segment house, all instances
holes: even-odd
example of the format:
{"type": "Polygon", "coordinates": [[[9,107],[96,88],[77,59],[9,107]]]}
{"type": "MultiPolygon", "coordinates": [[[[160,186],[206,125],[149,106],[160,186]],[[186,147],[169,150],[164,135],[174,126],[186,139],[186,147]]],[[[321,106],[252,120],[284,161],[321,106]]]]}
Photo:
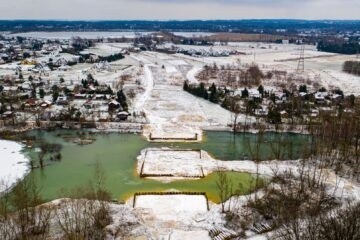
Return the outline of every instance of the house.
{"type": "Polygon", "coordinates": [[[86,99],[87,97],[87,95],[85,94],[75,94],[74,97],[76,99],[86,99]]]}
{"type": "Polygon", "coordinates": [[[95,86],[91,84],[91,86],[90,84],[88,88],[92,91],[96,91],[96,87],[93,87],[95,86]]]}
{"type": "Polygon", "coordinates": [[[332,94],[330,97],[331,101],[334,103],[340,103],[343,98],[343,95],[337,94],[332,94]]]}
{"type": "Polygon", "coordinates": [[[50,106],[51,106],[52,103],[49,101],[44,101],[39,104],[42,108],[46,108],[50,106]]]}
{"type": "Polygon", "coordinates": [[[7,111],[2,114],[2,119],[8,119],[13,117],[14,115],[15,114],[11,111],[7,111]]]}
{"type": "Polygon", "coordinates": [[[71,67],[67,65],[63,65],[59,67],[58,70],[61,71],[66,71],[71,70],[71,67]]]}
{"type": "Polygon", "coordinates": [[[314,95],[316,103],[325,103],[325,99],[328,95],[328,93],[326,92],[316,92],[314,95]]]}
{"type": "Polygon", "coordinates": [[[9,94],[9,95],[18,93],[18,87],[16,86],[4,86],[3,89],[4,94],[9,94]]]}
{"type": "Polygon", "coordinates": [[[111,71],[112,69],[111,65],[106,61],[102,61],[98,63],[93,66],[94,67],[91,67],[97,71],[111,71]]]}
{"type": "Polygon", "coordinates": [[[21,65],[35,65],[38,63],[34,60],[32,60],[26,59],[21,61],[21,65]]]}
{"type": "Polygon", "coordinates": [[[85,109],[92,109],[93,108],[93,104],[91,100],[89,100],[85,102],[83,106],[84,106],[85,109]]]}
{"type": "Polygon", "coordinates": [[[42,74],[50,72],[52,70],[46,65],[48,64],[42,63],[38,63],[40,64],[36,64],[35,66],[36,67],[32,69],[33,72],[38,73],[44,73],[42,74]]]}
{"type": "Polygon", "coordinates": [[[249,99],[250,98],[254,100],[257,99],[261,99],[262,96],[261,96],[260,92],[256,89],[249,89],[248,91],[249,95],[249,99]]]}
{"type": "Polygon", "coordinates": [[[59,96],[56,102],[58,105],[68,105],[69,102],[68,101],[67,97],[63,95],[62,95],[60,96],[59,96]]]}
{"type": "Polygon", "coordinates": [[[126,118],[128,118],[130,114],[127,112],[124,111],[117,113],[117,117],[120,121],[124,121],[128,119],[126,118]]]}
{"type": "Polygon", "coordinates": [[[25,107],[32,108],[32,107],[36,107],[37,106],[37,102],[36,99],[27,99],[25,103],[25,107]]]}
{"type": "Polygon", "coordinates": [[[68,61],[64,58],[60,58],[55,61],[53,63],[54,66],[60,66],[58,67],[63,66],[68,64],[68,61]]]}
{"type": "Polygon", "coordinates": [[[286,93],[282,92],[274,92],[275,98],[275,103],[277,104],[281,104],[286,102],[288,98],[287,97],[286,93]]]}
{"type": "Polygon", "coordinates": [[[261,106],[261,108],[255,109],[255,115],[258,116],[267,116],[269,111],[268,110],[267,106],[261,106]]]}
{"type": "Polygon", "coordinates": [[[280,114],[282,118],[288,118],[289,116],[287,112],[288,111],[283,110],[279,112],[281,113],[280,114]]]}
{"type": "Polygon", "coordinates": [[[319,116],[319,109],[315,108],[316,109],[311,109],[310,113],[310,117],[313,117],[314,118],[319,116]]]}
{"type": "Polygon", "coordinates": [[[109,102],[108,107],[109,111],[113,111],[120,108],[120,106],[121,106],[119,102],[115,100],[113,100],[109,102]]]}
{"type": "Polygon", "coordinates": [[[305,98],[308,94],[309,93],[303,92],[299,92],[299,96],[302,98],[305,98]]]}

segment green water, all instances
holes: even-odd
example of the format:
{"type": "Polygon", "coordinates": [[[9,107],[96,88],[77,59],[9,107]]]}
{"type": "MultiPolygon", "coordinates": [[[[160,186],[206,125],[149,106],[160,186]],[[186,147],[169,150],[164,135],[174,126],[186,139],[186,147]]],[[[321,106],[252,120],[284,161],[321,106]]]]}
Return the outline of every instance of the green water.
{"type": "MultiPolygon", "coordinates": [[[[218,202],[216,185],[217,175],[212,174],[203,179],[197,180],[183,180],[170,183],[163,183],[153,180],[145,180],[138,177],[135,170],[136,164],[136,158],[142,149],[149,147],[155,147],[166,146],[176,148],[193,148],[206,150],[214,157],[225,160],[238,159],[247,158],[243,156],[251,156],[247,150],[248,142],[256,142],[256,135],[246,134],[239,134],[234,137],[231,133],[223,132],[208,132],[203,142],[199,143],[156,144],[147,142],[142,136],[131,134],[119,134],[115,133],[107,134],[96,134],[92,136],[97,140],[90,145],[80,146],[72,142],[66,140],[66,136],[77,135],[74,131],[61,130],[52,132],[38,131],[33,131],[28,134],[35,136],[42,141],[49,143],[58,143],[63,146],[61,150],[62,160],[57,162],[46,160],[47,166],[43,169],[34,169],[28,177],[35,177],[36,181],[40,186],[42,196],[48,200],[54,199],[62,196],[62,191],[68,191],[75,188],[88,185],[94,177],[94,171],[96,163],[99,162],[106,176],[106,187],[115,199],[124,200],[135,192],[148,191],[162,191],[171,189],[175,189],[183,191],[197,191],[206,192],[210,199],[216,202],[218,202]]],[[[241,189],[244,193],[248,191],[253,179],[252,175],[245,173],[240,173],[228,172],[227,174],[235,184],[241,183],[243,187],[241,189]]],[[[306,136],[298,135],[285,134],[280,137],[293,142],[297,147],[295,152],[299,152],[306,142],[306,136]]],[[[278,139],[278,136],[271,134],[266,134],[265,146],[261,148],[261,154],[263,158],[271,158],[271,152],[266,144],[267,141],[278,139]]],[[[38,162],[38,155],[34,147],[25,151],[34,162],[38,162]]]]}
{"type": "Polygon", "coordinates": [[[220,160],[250,160],[255,159],[256,154],[258,160],[287,159],[297,159],[303,157],[304,150],[309,146],[309,136],[300,134],[284,133],[279,134],[277,133],[266,133],[261,136],[249,133],[242,133],[234,134],[230,132],[205,132],[204,141],[200,143],[178,143],[170,145],[176,148],[192,148],[205,150],[213,157],[220,160]],[[256,151],[257,146],[259,150],[256,151]],[[256,152],[259,152],[258,156],[256,152]]]}

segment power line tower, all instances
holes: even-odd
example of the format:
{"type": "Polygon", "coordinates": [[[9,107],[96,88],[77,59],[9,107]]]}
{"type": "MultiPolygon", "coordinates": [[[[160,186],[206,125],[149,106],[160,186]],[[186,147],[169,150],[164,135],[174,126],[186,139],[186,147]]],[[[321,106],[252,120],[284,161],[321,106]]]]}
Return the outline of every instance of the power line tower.
{"type": "Polygon", "coordinates": [[[298,64],[297,71],[297,73],[303,73],[305,69],[305,45],[301,44],[303,45],[300,45],[300,52],[298,64]]]}

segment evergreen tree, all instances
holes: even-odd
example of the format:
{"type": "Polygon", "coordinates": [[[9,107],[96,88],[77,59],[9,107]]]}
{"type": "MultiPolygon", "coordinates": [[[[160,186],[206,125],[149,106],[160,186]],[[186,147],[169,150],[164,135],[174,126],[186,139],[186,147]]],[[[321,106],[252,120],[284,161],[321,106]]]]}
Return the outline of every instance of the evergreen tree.
{"type": "Polygon", "coordinates": [[[206,100],[210,99],[209,98],[208,92],[205,90],[203,94],[203,98],[206,100]]]}
{"type": "Polygon", "coordinates": [[[125,94],[124,94],[122,89],[118,91],[117,94],[117,100],[120,104],[122,107],[124,111],[128,111],[127,99],[126,98],[125,94]]]}
{"type": "Polygon", "coordinates": [[[58,91],[54,91],[52,95],[53,101],[54,102],[56,102],[59,96],[59,92],[58,91]]]}
{"type": "Polygon", "coordinates": [[[94,78],[93,78],[92,74],[88,74],[87,76],[87,80],[89,83],[93,83],[94,82],[94,78]]]}
{"type": "Polygon", "coordinates": [[[271,109],[270,111],[269,109],[268,115],[267,117],[269,122],[273,124],[279,124],[283,121],[281,121],[281,116],[280,112],[276,109],[271,109]]]}
{"type": "Polygon", "coordinates": [[[249,93],[246,87],[243,91],[242,89],[241,96],[243,98],[248,98],[249,97],[249,93]]]}
{"type": "Polygon", "coordinates": [[[219,99],[218,98],[218,94],[217,89],[215,84],[213,83],[211,87],[209,88],[210,92],[209,100],[214,103],[218,103],[219,99]]]}
{"type": "Polygon", "coordinates": [[[188,81],[185,81],[183,86],[183,90],[186,91],[190,90],[189,89],[188,81]]]}
{"type": "Polygon", "coordinates": [[[41,88],[39,91],[39,95],[41,99],[43,99],[45,95],[45,93],[44,89],[41,88]]]}
{"type": "Polygon", "coordinates": [[[88,81],[83,79],[82,78],[81,82],[84,88],[87,88],[88,85],[88,81]]]}
{"type": "Polygon", "coordinates": [[[307,86],[305,85],[301,85],[299,88],[299,92],[302,92],[307,93],[307,86]]]}
{"type": "Polygon", "coordinates": [[[258,88],[259,93],[263,96],[264,92],[264,88],[261,84],[258,88]]]}

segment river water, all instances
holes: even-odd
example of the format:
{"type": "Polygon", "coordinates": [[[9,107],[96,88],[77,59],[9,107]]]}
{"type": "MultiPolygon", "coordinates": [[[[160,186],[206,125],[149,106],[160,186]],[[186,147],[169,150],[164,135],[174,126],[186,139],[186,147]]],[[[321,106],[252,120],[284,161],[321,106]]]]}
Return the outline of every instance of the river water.
{"type": "MultiPolygon", "coordinates": [[[[29,156],[36,164],[39,160],[37,146],[42,142],[62,144],[61,161],[51,161],[48,157],[45,161],[47,165],[44,169],[34,169],[28,177],[35,177],[36,181],[40,186],[42,196],[47,200],[63,197],[65,192],[83,186],[87,186],[94,179],[95,165],[99,163],[106,177],[105,186],[115,200],[125,200],[135,192],[150,191],[162,191],[172,189],[187,191],[206,192],[211,200],[218,202],[216,183],[218,175],[212,174],[200,180],[183,180],[170,183],[163,183],[158,181],[141,179],[136,172],[136,158],[142,149],[150,147],[162,147],[200,149],[207,151],[215,158],[223,160],[233,160],[252,159],[255,155],[257,143],[261,142],[259,150],[262,160],[275,158],[275,155],[280,155],[285,158],[299,158],[307,145],[308,137],[304,135],[265,133],[260,140],[258,135],[250,134],[234,134],[227,132],[206,132],[204,141],[200,143],[149,143],[140,135],[131,134],[103,133],[90,134],[85,132],[88,137],[95,139],[92,144],[80,146],[72,141],[80,134],[75,131],[59,130],[54,132],[38,131],[32,131],[27,134],[37,137],[33,147],[25,150],[25,154],[29,156]],[[285,150],[285,143],[289,145],[285,150]]],[[[227,173],[234,184],[242,183],[241,192],[246,193],[254,179],[250,174],[229,172],[227,173]]]]}

